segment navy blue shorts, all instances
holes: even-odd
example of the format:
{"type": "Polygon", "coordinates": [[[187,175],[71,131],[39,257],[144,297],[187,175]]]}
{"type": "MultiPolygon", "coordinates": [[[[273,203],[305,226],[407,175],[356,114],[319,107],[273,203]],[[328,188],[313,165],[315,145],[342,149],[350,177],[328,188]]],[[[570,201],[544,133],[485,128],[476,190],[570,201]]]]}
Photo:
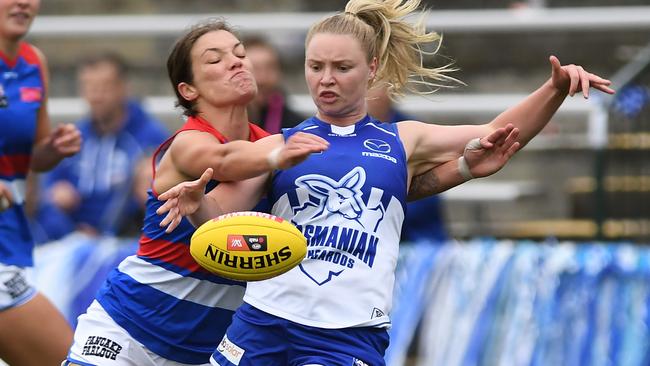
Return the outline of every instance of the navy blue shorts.
{"type": "Polygon", "coordinates": [[[385,329],[368,327],[337,329],[325,329],[302,325],[265,313],[245,303],[236,311],[232,322],[223,339],[212,356],[211,363],[216,366],[348,366],[385,366],[383,357],[390,340],[385,329]]]}

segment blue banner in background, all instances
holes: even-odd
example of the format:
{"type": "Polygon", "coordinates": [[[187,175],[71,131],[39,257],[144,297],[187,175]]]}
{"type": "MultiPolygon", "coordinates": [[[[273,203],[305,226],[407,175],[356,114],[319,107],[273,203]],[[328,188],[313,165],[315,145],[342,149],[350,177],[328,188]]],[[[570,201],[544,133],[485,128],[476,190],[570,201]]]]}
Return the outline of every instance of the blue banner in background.
{"type": "MultiPolygon", "coordinates": [[[[419,366],[507,366],[575,366],[650,365],[650,247],[620,243],[545,243],[481,240],[435,245],[428,242],[407,243],[402,245],[396,273],[395,300],[392,316],[391,342],[385,358],[388,366],[414,365],[419,366]]],[[[97,238],[74,234],[61,240],[37,248],[35,254],[36,269],[32,278],[40,290],[52,300],[74,327],[78,315],[84,312],[107,275],[123,258],[137,251],[137,239],[97,238]]]]}
{"type": "Polygon", "coordinates": [[[540,243],[481,240],[440,246],[402,245],[397,279],[393,328],[390,333],[394,338],[386,356],[387,366],[400,366],[406,363],[408,345],[400,341],[407,339],[416,339],[411,356],[414,366],[442,365],[447,366],[500,365],[509,366],[584,365],[603,366],[618,365],[627,366],[648,365],[650,353],[650,247],[620,243],[540,243]],[[418,266],[425,258],[434,258],[427,274],[418,266]],[[415,313],[414,301],[425,303],[420,312],[415,313]]]}
{"type": "Polygon", "coordinates": [[[73,233],[60,240],[36,247],[34,255],[35,264],[33,274],[33,281],[39,290],[45,294],[63,314],[68,321],[74,328],[77,322],[77,317],[83,313],[93,300],[96,292],[103,283],[108,273],[113,269],[126,257],[136,253],[138,240],[135,238],[119,239],[112,237],[91,237],[83,234],[73,233]]]}

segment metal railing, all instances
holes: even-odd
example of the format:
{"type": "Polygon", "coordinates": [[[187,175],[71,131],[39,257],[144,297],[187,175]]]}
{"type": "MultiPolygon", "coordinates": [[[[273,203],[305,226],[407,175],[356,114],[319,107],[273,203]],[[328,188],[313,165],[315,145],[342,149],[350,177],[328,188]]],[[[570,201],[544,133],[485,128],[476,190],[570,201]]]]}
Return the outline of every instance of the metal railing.
{"type": "MultiPolygon", "coordinates": [[[[31,37],[89,37],[120,36],[124,37],[145,36],[177,36],[190,25],[209,17],[222,16],[245,32],[264,32],[268,34],[305,32],[314,22],[330,14],[321,12],[315,13],[219,13],[207,11],[203,14],[151,15],[106,15],[40,16],[36,19],[31,30],[31,37]]],[[[548,8],[499,9],[477,10],[431,10],[426,17],[427,28],[442,32],[469,32],[540,31],[548,32],[573,30],[596,31],[605,31],[639,29],[650,29],[650,6],[635,6],[619,7],[548,8]]]]}

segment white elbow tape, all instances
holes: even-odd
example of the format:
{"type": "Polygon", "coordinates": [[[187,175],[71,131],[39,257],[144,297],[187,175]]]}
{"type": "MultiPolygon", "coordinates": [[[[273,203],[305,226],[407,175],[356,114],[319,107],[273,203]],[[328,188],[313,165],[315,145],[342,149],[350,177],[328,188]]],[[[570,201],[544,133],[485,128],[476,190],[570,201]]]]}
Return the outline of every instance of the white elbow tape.
{"type": "Polygon", "coordinates": [[[271,169],[274,170],[279,168],[279,155],[282,149],[283,148],[279,146],[275,148],[267,155],[267,160],[271,169]]]}
{"type": "Polygon", "coordinates": [[[463,156],[462,156],[458,158],[458,167],[460,175],[466,180],[470,180],[474,178],[474,177],[470,171],[469,167],[463,156]]]}

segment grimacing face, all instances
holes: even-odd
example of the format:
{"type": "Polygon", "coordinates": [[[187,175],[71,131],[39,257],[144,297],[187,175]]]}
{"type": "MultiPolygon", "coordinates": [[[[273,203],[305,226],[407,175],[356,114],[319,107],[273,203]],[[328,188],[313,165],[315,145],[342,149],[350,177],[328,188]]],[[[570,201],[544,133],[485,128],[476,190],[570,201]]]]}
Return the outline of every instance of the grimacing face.
{"type": "Polygon", "coordinates": [[[219,30],[206,33],[197,39],[192,48],[191,53],[193,80],[193,84],[179,83],[179,89],[184,97],[188,100],[196,102],[199,112],[209,106],[216,107],[225,107],[235,105],[245,105],[252,100],[257,91],[256,83],[252,71],[252,65],[246,54],[243,44],[230,32],[223,30],[219,30]]]}
{"type": "Polygon", "coordinates": [[[0,0],[0,38],[16,41],[24,37],[27,33],[40,7],[40,0],[0,0]]]}
{"type": "Polygon", "coordinates": [[[369,81],[375,76],[376,68],[376,61],[367,62],[367,58],[358,40],[350,35],[346,35],[326,33],[316,33],[307,45],[305,63],[305,77],[311,96],[318,109],[318,117],[327,121],[332,118],[339,119],[344,118],[359,119],[366,115],[366,96],[369,81]]]}

